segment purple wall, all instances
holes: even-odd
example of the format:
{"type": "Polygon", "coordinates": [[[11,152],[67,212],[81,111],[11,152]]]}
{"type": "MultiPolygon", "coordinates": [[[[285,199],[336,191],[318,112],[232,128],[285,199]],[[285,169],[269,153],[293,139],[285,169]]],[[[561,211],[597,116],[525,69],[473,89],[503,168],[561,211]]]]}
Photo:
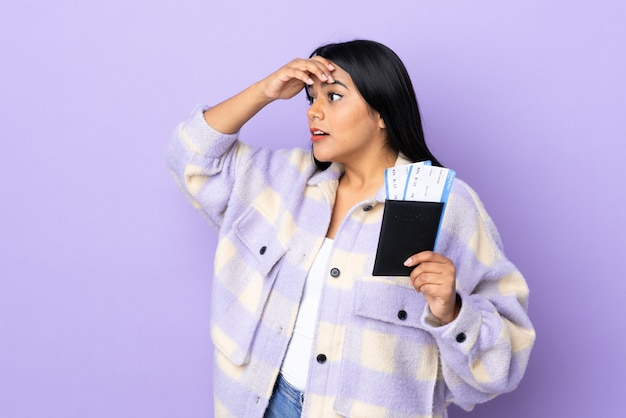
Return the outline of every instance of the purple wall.
{"type": "MultiPolygon", "coordinates": [[[[256,2],[180,0],[169,2],[111,0],[107,2],[4,0],[0,6],[0,191],[0,416],[9,418],[210,417],[212,355],[208,327],[210,277],[215,236],[183,198],[164,167],[163,154],[175,123],[186,117],[196,103],[213,103],[241,89],[294,57],[307,55],[317,44],[360,37],[376,39],[389,45],[404,59],[416,85],[429,142],[440,159],[477,190],[498,225],[509,255],[525,274],[531,289],[530,309],[539,335],[526,378],[518,389],[466,414],[452,406],[451,417],[618,417],[625,389],[626,362],[623,357],[626,328],[623,317],[626,288],[626,200],[619,167],[626,154],[626,7],[622,1],[436,1],[256,2]]],[[[269,146],[308,146],[303,98],[269,107],[243,130],[244,139],[269,146]]]]}

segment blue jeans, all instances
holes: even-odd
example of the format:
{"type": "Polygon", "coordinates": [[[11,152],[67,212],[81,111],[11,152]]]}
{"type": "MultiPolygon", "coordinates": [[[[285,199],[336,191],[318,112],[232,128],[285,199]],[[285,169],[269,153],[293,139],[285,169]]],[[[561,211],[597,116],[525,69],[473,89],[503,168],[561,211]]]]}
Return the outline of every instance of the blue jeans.
{"type": "Polygon", "coordinates": [[[304,400],[304,393],[299,391],[288,384],[280,374],[279,375],[267,409],[263,418],[300,418],[302,411],[302,407],[304,400]]]}

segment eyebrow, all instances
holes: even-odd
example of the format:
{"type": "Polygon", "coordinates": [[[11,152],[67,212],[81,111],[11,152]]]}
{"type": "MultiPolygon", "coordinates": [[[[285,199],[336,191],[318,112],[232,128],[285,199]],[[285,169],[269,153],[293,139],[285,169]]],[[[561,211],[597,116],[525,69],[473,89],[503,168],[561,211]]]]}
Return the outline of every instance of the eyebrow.
{"type": "MultiPolygon", "coordinates": [[[[336,85],[339,85],[343,87],[347,90],[350,90],[347,85],[340,81],[335,79],[335,81],[334,83],[322,82],[321,85],[322,89],[324,87],[336,85]]],[[[310,95],[309,92],[313,90],[314,92],[314,86],[312,85],[310,86],[306,86],[306,90],[308,95],[310,95]]]]}
{"type": "Polygon", "coordinates": [[[335,85],[336,84],[340,85],[349,90],[349,89],[344,83],[339,80],[336,80],[336,78],[334,83],[323,82],[321,83],[322,87],[335,85]]]}

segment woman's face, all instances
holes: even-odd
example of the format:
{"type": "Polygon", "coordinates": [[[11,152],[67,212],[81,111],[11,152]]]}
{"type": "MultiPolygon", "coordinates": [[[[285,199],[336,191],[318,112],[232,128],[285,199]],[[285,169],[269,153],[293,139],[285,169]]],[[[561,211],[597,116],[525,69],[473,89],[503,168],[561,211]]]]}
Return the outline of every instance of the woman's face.
{"type": "Polygon", "coordinates": [[[312,104],[307,112],[313,145],[313,151],[316,159],[323,162],[336,162],[347,164],[368,161],[367,157],[375,156],[386,149],[384,123],[380,115],[367,104],[354,84],[350,75],[340,67],[333,63],[335,68],[332,75],[336,83],[328,84],[312,76],[314,84],[308,87],[308,93],[312,104]]]}

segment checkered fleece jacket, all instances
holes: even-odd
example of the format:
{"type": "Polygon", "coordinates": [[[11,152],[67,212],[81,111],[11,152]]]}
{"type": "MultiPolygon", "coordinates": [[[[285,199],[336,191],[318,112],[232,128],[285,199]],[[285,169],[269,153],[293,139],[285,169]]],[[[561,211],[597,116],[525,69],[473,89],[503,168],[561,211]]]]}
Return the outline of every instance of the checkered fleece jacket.
{"type": "MultiPolygon", "coordinates": [[[[335,237],[321,300],[303,412],[304,417],[447,417],[446,406],[452,402],[467,410],[501,393],[513,390],[523,376],[536,335],[527,313],[528,287],[522,275],[504,255],[498,232],[475,192],[458,178],[450,195],[436,250],[453,260],[457,275],[457,290],[463,302],[458,318],[445,326],[438,323],[421,294],[415,291],[407,277],[374,277],[372,272],[385,199],[384,191],[350,209],[335,237]]],[[[256,149],[239,141],[238,134],[224,135],[209,127],[204,120],[202,106],[177,128],[167,154],[167,163],[181,189],[219,235],[214,264],[211,315],[211,334],[215,347],[214,382],[214,408],[216,417],[263,417],[292,333],[307,274],[324,239],[329,223],[341,168],[337,163],[323,171],[316,169],[310,152],[300,149],[282,150],[256,149]]],[[[397,164],[410,163],[399,156],[397,164]]]]}

